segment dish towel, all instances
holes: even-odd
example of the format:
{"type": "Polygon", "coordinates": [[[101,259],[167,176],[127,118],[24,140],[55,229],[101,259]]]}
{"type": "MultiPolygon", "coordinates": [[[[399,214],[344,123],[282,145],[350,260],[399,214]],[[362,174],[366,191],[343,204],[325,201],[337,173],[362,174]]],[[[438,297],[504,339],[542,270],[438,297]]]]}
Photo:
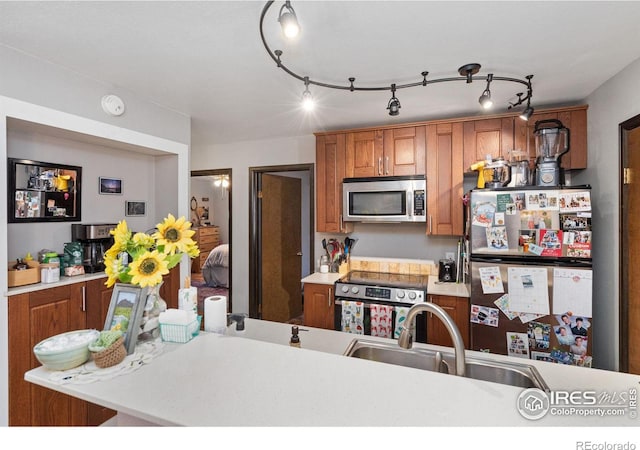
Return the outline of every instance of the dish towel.
{"type": "Polygon", "coordinates": [[[370,307],[371,312],[370,316],[371,324],[371,336],[375,336],[387,338],[391,338],[393,326],[392,317],[392,313],[393,307],[385,305],[371,304],[370,307]]]}
{"type": "Polygon", "coordinates": [[[342,301],[342,310],[341,327],[342,331],[354,334],[364,334],[364,306],[362,302],[346,301],[342,301]]]}
{"type": "Polygon", "coordinates": [[[398,339],[401,332],[401,328],[404,324],[404,322],[408,313],[409,309],[408,307],[404,307],[396,306],[395,309],[396,316],[394,330],[394,339],[398,339]]]}

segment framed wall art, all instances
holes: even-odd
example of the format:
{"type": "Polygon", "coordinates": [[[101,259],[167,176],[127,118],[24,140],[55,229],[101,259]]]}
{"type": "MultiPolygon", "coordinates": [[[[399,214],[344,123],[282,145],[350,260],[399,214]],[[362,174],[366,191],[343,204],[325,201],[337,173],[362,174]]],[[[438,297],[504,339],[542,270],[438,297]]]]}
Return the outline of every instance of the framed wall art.
{"type": "Polygon", "coordinates": [[[124,344],[128,355],[134,352],[142,319],[147,296],[147,288],[143,288],[134,285],[121,283],[116,283],[114,286],[109,307],[104,326],[104,330],[110,330],[119,329],[124,333],[125,339],[124,344]]]}
{"type": "Polygon", "coordinates": [[[104,177],[99,177],[99,194],[108,195],[122,195],[122,180],[118,178],[104,177]]]}
{"type": "Polygon", "coordinates": [[[125,216],[146,216],[146,201],[125,201],[125,216]]]}

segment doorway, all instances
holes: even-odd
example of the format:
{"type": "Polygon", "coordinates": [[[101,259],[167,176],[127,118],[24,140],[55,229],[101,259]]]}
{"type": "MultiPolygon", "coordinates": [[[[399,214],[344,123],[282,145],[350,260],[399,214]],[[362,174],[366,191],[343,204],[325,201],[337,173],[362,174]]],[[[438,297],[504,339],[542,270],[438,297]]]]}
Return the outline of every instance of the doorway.
{"type": "Polygon", "coordinates": [[[620,220],[621,226],[620,253],[620,315],[619,319],[620,339],[620,370],[629,373],[640,374],[640,328],[636,323],[636,319],[640,317],[640,280],[637,263],[640,259],[640,223],[637,219],[640,215],[640,186],[638,174],[640,174],[640,114],[620,124],[621,165],[620,182],[621,201],[620,220]]]}
{"type": "Polygon", "coordinates": [[[206,229],[199,245],[201,254],[192,261],[191,279],[193,284],[198,290],[198,309],[203,311],[204,298],[215,295],[226,295],[228,303],[228,311],[232,311],[232,253],[231,249],[232,229],[232,169],[222,169],[200,170],[191,171],[190,193],[191,197],[191,219],[194,229],[200,227],[206,229]]]}
{"type": "Polygon", "coordinates": [[[301,164],[250,168],[249,257],[249,316],[253,318],[290,323],[302,323],[302,286],[301,279],[314,271],[314,164],[301,164]]]}

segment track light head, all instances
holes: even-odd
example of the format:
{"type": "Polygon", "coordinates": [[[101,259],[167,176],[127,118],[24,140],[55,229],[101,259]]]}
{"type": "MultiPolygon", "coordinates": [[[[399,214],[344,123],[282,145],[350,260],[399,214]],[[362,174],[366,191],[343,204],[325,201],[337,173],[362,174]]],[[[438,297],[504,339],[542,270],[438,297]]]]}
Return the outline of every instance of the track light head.
{"type": "Polygon", "coordinates": [[[300,28],[295,11],[288,0],[287,0],[280,10],[278,20],[282,28],[283,32],[287,38],[294,38],[299,34],[300,28]]]}
{"type": "Polygon", "coordinates": [[[395,97],[396,86],[397,85],[393,84],[391,86],[392,96],[388,103],[387,110],[389,110],[389,115],[391,116],[395,116],[399,115],[399,110],[401,107],[399,100],[395,97]]]}
{"type": "Polygon", "coordinates": [[[520,115],[520,119],[527,121],[528,121],[533,114],[534,112],[534,108],[529,105],[528,105],[520,115]]]}
{"type": "Polygon", "coordinates": [[[312,111],[315,107],[315,101],[309,89],[309,78],[304,76],[305,89],[302,95],[302,104],[303,108],[307,111],[312,111]]]}
{"type": "Polygon", "coordinates": [[[479,102],[484,109],[489,109],[493,106],[493,102],[491,99],[491,93],[489,89],[486,89],[479,98],[479,102]]]}

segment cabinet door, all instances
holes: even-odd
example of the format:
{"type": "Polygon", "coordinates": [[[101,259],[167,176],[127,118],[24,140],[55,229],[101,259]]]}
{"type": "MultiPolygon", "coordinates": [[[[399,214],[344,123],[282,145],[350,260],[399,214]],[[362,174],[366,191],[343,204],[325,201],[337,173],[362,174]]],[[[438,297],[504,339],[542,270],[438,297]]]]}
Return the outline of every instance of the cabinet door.
{"type": "Polygon", "coordinates": [[[463,235],[463,206],[462,202],[463,190],[463,168],[462,163],[463,125],[459,122],[427,125],[426,129],[427,141],[427,216],[427,235],[463,235]]]}
{"type": "Polygon", "coordinates": [[[372,177],[385,175],[384,170],[383,145],[383,134],[382,130],[375,130],[371,131],[355,132],[346,134],[346,177],[372,177]]]}
{"type": "Polygon", "coordinates": [[[316,211],[317,217],[316,226],[317,232],[348,232],[352,230],[353,225],[344,223],[342,219],[342,181],[345,176],[346,152],[344,134],[318,136],[316,142],[316,178],[317,182],[316,193],[316,211]]]}
{"type": "Polygon", "coordinates": [[[561,167],[568,169],[583,169],[587,167],[587,110],[585,106],[577,109],[563,110],[557,110],[546,112],[534,113],[528,121],[523,121],[516,117],[515,132],[515,148],[526,149],[531,160],[535,161],[537,155],[535,145],[535,140],[534,131],[536,122],[542,120],[556,119],[569,129],[570,137],[570,143],[569,152],[561,157],[561,167]]]}
{"type": "MultiPolygon", "coordinates": [[[[447,314],[451,317],[461,333],[465,347],[468,349],[470,340],[469,337],[469,322],[470,318],[469,313],[469,299],[465,297],[457,297],[434,295],[430,295],[428,300],[443,308],[447,314]]],[[[431,313],[427,313],[427,342],[431,344],[452,347],[453,343],[448,331],[440,320],[431,313]]]]}
{"type": "Polygon", "coordinates": [[[307,326],[326,329],[334,329],[334,300],[333,285],[314,284],[304,283],[304,325],[307,326]]]}
{"type": "Polygon", "coordinates": [[[485,119],[464,122],[464,159],[463,164],[465,172],[470,170],[470,166],[476,162],[481,161],[486,159],[487,155],[491,155],[492,160],[502,156],[506,160],[510,159],[509,151],[514,148],[514,117],[507,117],[503,118],[485,119]]]}
{"type": "Polygon", "coordinates": [[[425,126],[419,126],[417,127],[409,127],[385,130],[383,135],[384,139],[383,147],[384,153],[382,166],[385,176],[396,175],[417,175],[425,173],[425,126]]]}
{"type": "Polygon", "coordinates": [[[70,426],[87,425],[87,402],[26,382],[23,378],[25,372],[40,365],[32,351],[33,347],[43,339],[62,333],[86,328],[83,292],[84,282],[34,292],[9,298],[9,360],[10,382],[9,403],[10,425],[61,426],[70,426]]]}

